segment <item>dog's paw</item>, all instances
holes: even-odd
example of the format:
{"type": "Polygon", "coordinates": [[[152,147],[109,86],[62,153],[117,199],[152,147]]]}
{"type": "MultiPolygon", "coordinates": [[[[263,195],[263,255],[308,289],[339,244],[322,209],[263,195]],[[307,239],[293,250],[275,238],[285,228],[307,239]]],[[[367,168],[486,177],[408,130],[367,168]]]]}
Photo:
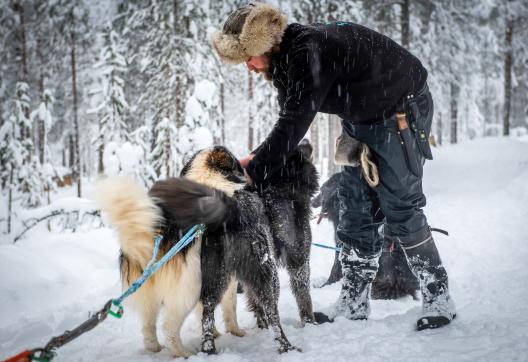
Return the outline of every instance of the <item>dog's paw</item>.
{"type": "Polygon", "coordinates": [[[172,350],[171,353],[173,358],[178,358],[180,357],[187,358],[193,355],[194,355],[194,353],[185,349],[179,349],[177,350],[172,350]]]}
{"type": "Polygon", "coordinates": [[[162,346],[160,345],[158,341],[145,341],[144,344],[145,350],[149,351],[150,352],[159,352],[162,350],[162,346]]]}
{"type": "Polygon", "coordinates": [[[267,329],[268,327],[268,322],[266,318],[262,316],[258,315],[256,317],[257,321],[257,325],[259,329],[267,329]]]}
{"type": "Polygon", "coordinates": [[[291,351],[295,351],[302,352],[302,349],[288,343],[286,344],[282,344],[278,351],[280,354],[285,353],[291,351]]]}
{"type": "Polygon", "coordinates": [[[208,341],[203,341],[202,344],[201,351],[208,354],[216,354],[216,350],[215,345],[213,340],[206,340],[208,341]]]}
{"type": "Polygon", "coordinates": [[[245,330],[242,329],[237,327],[232,327],[234,328],[228,328],[227,331],[229,333],[236,336],[240,337],[244,337],[246,333],[245,330]]]}

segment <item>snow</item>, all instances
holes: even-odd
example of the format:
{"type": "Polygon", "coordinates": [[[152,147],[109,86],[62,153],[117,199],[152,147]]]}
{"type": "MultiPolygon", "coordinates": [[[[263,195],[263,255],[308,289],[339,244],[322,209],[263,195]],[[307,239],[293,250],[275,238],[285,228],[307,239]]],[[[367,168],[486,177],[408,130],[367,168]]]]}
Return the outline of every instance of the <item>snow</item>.
{"type": "Polygon", "coordinates": [[[121,144],[114,142],[108,142],[105,146],[103,154],[103,161],[106,175],[113,176],[121,174],[126,175],[134,176],[137,172],[140,165],[143,151],[140,146],[132,144],[129,142],[124,142],[121,144]]]}
{"type": "Polygon", "coordinates": [[[208,80],[200,80],[196,85],[196,87],[194,93],[195,96],[198,100],[207,104],[209,104],[215,95],[216,93],[216,85],[212,82],[208,80]]]}
{"type": "MultiPolygon", "coordinates": [[[[450,237],[435,233],[436,242],[450,277],[450,286],[458,311],[457,319],[449,326],[436,330],[417,332],[413,328],[421,310],[420,303],[409,298],[395,301],[372,301],[372,314],[368,321],[350,321],[340,317],[332,324],[300,327],[295,302],[289,289],[287,273],[281,269],[281,294],[279,306],[282,323],[289,340],[304,351],[278,355],[271,331],[256,329],[254,317],[246,309],[243,295],[239,295],[238,312],[239,324],[248,332],[244,338],[224,334],[215,341],[220,354],[213,356],[201,354],[190,357],[189,361],[385,361],[421,361],[528,360],[528,287],[528,247],[526,243],[528,231],[528,143],[508,138],[485,138],[434,149],[435,160],[426,164],[424,186],[429,201],[425,211],[432,226],[449,230],[450,237]]],[[[74,327],[88,317],[88,313],[100,309],[107,300],[120,294],[117,241],[113,232],[107,228],[75,233],[49,233],[44,227],[30,232],[14,246],[4,239],[0,245],[0,357],[4,358],[27,348],[42,346],[52,337],[74,327]]],[[[138,317],[125,303],[125,314],[121,320],[110,317],[97,328],[58,350],[56,361],[172,361],[167,348],[156,354],[144,352],[138,317]]],[[[327,277],[333,263],[333,252],[314,247],[311,261],[313,285],[327,277]]],[[[339,284],[311,289],[315,311],[326,308],[334,302],[339,292],[339,284]]],[[[184,324],[182,336],[185,346],[198,350],[200,343],[200,328],[193,313],[184,324]]],[[[332,244],[332,226],[324,221],[319,225],[312,223],[314,242],[332,244]]],[[[224,330],[221,313],[217,310],[216,319],[220,332],[224,330]]],[[[165,338],[160,327],[159,333],[161,341],[165,338]]]]}
{"type": "Polygon", "coordinates": [[[213,136],[210,130],[204,127],[197,127],[193,132],[191,136],[195,149],[202,149],[210,147],[213,145],[213,136]]]}
{"type": "Polygon", "coordinates": [[[192,96],[188,100],[186,104],[186,110],[185,108],[187,120],[188,119],[192,120],[197,123],[198,123],[204,115],[204,111],[197,98],[192,96]]]}

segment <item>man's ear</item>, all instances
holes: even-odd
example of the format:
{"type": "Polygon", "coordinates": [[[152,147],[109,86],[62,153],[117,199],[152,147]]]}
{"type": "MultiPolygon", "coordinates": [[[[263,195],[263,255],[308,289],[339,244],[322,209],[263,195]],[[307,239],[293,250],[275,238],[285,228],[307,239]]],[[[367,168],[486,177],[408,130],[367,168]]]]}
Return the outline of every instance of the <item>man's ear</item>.
{"type": "Polygon", "coordinates": [[[313,151],[313,148],[309,141],[306,139],[304,139],[299,143],[298,148],[303,156],[307,158],[309,160],[311,160],[312,155],[313,151]]]}

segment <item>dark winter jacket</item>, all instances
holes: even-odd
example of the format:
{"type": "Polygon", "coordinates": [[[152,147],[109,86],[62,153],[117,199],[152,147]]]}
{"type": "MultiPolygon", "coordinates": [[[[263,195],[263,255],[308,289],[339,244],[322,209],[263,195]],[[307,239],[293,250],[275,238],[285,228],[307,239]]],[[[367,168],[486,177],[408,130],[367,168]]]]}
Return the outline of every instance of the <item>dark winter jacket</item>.
{"type": "Polygon", "coordinates": [[[337,22],[338,23],[306,25],[291,24],[286,28],[280,47],[280,52],[272,56],[271,71],[273,84],[278,90],[278,99],[280,107],[279,119],[268,137],[255,151],[256,155],[248,166],[247,173],[257,183],[263,183],[270,174],[279,168],[285,158],[304,136],[317,112],[335,114],[347,122],[362,123],[375,121],[394,114],[397,105],[406,95],[420,90],[426,84],[427,72],[418,59],[388,37],[367,28],[353,23],[337,22]]]}

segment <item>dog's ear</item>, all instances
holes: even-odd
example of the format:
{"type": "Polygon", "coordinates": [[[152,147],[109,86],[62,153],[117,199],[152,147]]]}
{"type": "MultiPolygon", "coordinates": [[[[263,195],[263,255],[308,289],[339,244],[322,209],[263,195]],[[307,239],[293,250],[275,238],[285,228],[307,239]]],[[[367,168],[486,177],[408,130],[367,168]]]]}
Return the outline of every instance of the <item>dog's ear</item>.
{"type": "Polygon", "coordinates": [[[212,168],[221,170],[226,171],[234,171],[240,168],[238,159],[230,152],[224,147],[219,146],[215,146],[210,153],[208,158],[208,162],[212,168]]]}
{"type": "Polygon", "coordinates": [[[306,139],[304,139],[299,143],[298,148],[301,153],[306,159],[311,160],[313,151],[313,148],[309,141],[306,139]]]}

